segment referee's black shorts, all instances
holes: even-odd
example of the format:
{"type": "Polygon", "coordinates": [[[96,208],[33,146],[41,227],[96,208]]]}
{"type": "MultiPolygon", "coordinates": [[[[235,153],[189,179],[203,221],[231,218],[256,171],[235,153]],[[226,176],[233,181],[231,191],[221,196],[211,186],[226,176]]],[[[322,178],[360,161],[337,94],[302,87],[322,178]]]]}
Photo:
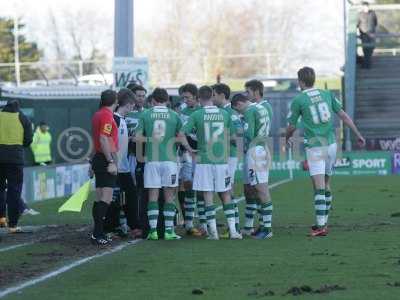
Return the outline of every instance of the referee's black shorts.
{"type": "Polygon", "coordinates": [[[93,158],[92,161],[92,168],[95,175],[95,184],[96,188],[106,188],[104,187],[112,188],[116,187],[117,181],[117,175],[113,175],[107,171],[108,163],[107,159],[103,153],[96,153],[93,158]]]}

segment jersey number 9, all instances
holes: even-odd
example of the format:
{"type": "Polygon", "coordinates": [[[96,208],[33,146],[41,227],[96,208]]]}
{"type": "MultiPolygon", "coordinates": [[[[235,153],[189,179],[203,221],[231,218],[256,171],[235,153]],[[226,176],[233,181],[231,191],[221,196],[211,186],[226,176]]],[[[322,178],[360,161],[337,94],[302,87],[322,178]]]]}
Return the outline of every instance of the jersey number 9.
{"type": "Polygon", "coordinates": [[[166,129],[166,122],[163,120],[155,120],[153,127],[153,137],[154,139],[159,141],[163,139],[165,137],[166,129]]]}

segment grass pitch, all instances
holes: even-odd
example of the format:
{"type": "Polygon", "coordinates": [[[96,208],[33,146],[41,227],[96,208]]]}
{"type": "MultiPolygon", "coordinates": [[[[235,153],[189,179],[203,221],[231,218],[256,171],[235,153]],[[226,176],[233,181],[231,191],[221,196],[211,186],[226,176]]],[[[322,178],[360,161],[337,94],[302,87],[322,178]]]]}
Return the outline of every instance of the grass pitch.
{"type": "MultiPolygon", "coordinates": [[[[272,192],[274,207],[273,227],[275,236],[271,240],[263,241],[248,239],[241,241],[220,240],[212,241],[188,238],[178,241],[144,241],[136,245],[130,246],[121,251],[95,260],[41,283],[6,297],[5,299],[75,299],[220,299],[380,299],[400,299],[400,257],[400,217],[395,217],[400,210],[400,192],[399,177],[335,177],[333,181],[333,209],[330,219],[330,233],[328,237],[316,238],[307,237],[309,226],[314,220],[311,184],[308,179],[298,179],[275,188],[272,192]]],[[[41,217],[27,218],[23,222],[32,223],[62,224],[66,222],[79,225],[89,223],[89,202],[82,215],[66,214],[59,215],[55,213],[63,199],[39,203],[33,206],[42,212],[41,217]]],[[[0,265],[3,271],[22,261],[32,259],[27,253],[35,250],[45,254],[52,247],[38,244],[3,253],[0,265]]],[[[68,262],[59,257],[57,265],[68,262]]],[[[59,250],[63,251],[64,243],[59,250]]]]}

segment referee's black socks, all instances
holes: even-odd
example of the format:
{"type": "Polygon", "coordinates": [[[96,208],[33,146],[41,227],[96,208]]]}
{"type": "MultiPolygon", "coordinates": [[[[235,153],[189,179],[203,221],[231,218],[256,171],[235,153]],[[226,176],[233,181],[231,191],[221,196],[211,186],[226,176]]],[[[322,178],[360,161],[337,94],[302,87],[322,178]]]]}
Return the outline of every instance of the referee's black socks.
{"type": "Polygon", "coordinates": [[[107,211],[109,206],[110,205],[103,201],[95,201],[93,205],[92,212],[92,214],[94,222],[94,228],[93,233],[94,237],[99,238],[104,236],[104,222],[107,211]]]}

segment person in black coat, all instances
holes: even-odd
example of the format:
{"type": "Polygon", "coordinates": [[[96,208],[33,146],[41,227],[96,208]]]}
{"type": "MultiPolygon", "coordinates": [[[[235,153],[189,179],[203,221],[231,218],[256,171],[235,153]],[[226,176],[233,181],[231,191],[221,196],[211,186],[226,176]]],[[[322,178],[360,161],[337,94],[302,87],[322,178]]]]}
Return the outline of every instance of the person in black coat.
{"type": "Polygon", "coordinates": [[[362,11],[359,13],[358,18],[357,26],[360,32],[360,36],[363,46],[362,45],[364,56],[362,63],[362,67],[367,69],[371,68],[371,59],[375,46],[375,37],[376,29],[378,25],[378,20],[375,11],[371,10],[368,2],[364,1],[362,4],[362,11]]]}
{"type": "Polygon", "coordinates": [[[0,220],[3,224],[6,217],[6,206],[7,209],[9,233],[15,233],[22,230],[17,226],[20,215],[20,202],[23,183],[24,149],[29,147],[32,142],[33,133],[32,132],[32,125],[28,118],[20,111],[20,105],[18,100],[9,100],[6,105],[0,113],[0,220]]]}

